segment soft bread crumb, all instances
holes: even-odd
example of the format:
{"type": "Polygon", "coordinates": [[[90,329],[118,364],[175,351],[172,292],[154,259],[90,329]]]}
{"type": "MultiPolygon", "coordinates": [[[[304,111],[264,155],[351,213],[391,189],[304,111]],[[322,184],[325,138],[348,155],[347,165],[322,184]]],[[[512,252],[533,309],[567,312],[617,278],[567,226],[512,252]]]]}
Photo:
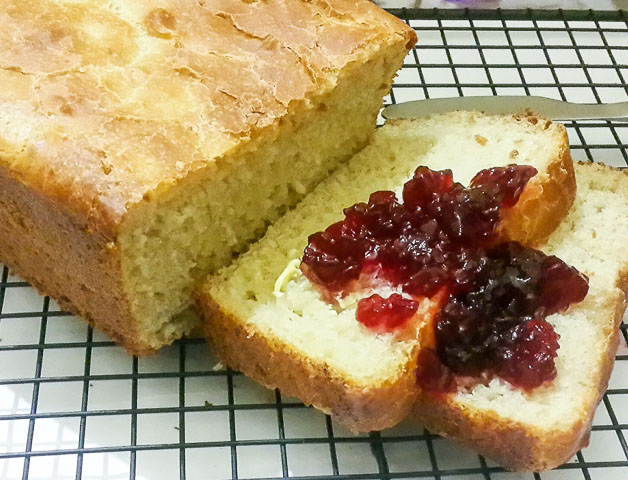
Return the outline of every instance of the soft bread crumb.
{"type": "Polygon", "coordinates": [[[313,107],[284,121],[270,137],[265,137],[218,160],[200,176],[191,179],[177,191],[185,194],[164,196],[161,201],[151,201],[140,215],[143,220],[138,227],[122,233],[119,242],[122,252],[126,288],[133,293],[132,306],[141,325],[143,341],[155,348],[170,343],[195,328],[199,319],[190,316],[182,317],[177,314],[189,307],[194,290],[207,274],[226,264],[252,240],[263,232],[269,222],[279,217],[341,162],[364,145],[372,131],[373,115],[387,89],[381,86],[381,79],[392,77],[394,66],[387,59],[400,55],[398,46],[389,46],[369,63],[350,68],[333,92],[320,100],[330,105],[323,114],[313,107]]]}
{"type": "Polygon", "coordinates": [[[224,369],[224,365],[220,362],[218,362],[212,367],[212,371],[217,371],[222,370],[224,369]]]}
{"type": "MultiPolygon", "coordinates": [[[[314,362],[327,364],[339,371],[351,382],[361,385],[376,384],[396,375],[396,370],[407,361],[413,347],[411,342],[396,342],[392,335],[375,335],[365,327],[356,321],[357,299],[349,300],[340,311],[321,298],[320,294],[302,274],[297,279],[289,282],[283,295],[277,297],[275,301],[262,304],[252,312],[252,316],[246,320],[258,329],[278,338],[290,338],[292,346],[314,362]]],[[[371,292],[363,292],[361,296],[368,296],[371,292]]]]}

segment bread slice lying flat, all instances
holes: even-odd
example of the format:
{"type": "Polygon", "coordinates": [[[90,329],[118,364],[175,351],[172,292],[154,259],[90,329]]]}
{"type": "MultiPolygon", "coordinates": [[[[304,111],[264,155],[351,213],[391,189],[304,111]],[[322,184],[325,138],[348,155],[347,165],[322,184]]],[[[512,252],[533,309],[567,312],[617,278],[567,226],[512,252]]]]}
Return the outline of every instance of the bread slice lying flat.
{"type": "Polygon", "coordinates": [[[299,272],[298,265],[309,235],[341,219],[343,208],[367,199],[370,193],[379,190],[398,190],[420,164],[436,169],[451,168],[457,181],[468,183],[474,174],[481,169],[515,163],[534,165],[539,172],[529,183],[520,200],[503,223],[504,234],[534,244],[547,237],[565,216],[575,197],[575,180],[564,127],[533,117],[487,116],[476,113],[461,112],[389,124],[378,130],[371,144],[320,185],[295,208],[272,226],[264,237],[234,263],[208,279],[199,295],[199,302],[206,314],[205,330],[220,358],[229,366],[243,372],[269,388],[279,387],[282,391],[322,410],[355,431],[381,429],[396,424],[409,413],[418,395],[414,372],[419,346],[416,340],[396,341],[389,335],[375,335],[355,320],[355,307],[349,300],[342,311],[334,310],[299,272]]]}
{"type": "Polygon", "coordinates": [[[513,470],[543,470],[555,467],[569,460],[579,449],[587,444],[593,414],[607,386],[619,337],[618,326],[625,312],[628,287],[628,255],[622,246],[628,245],[628,171],[620,171],[597,164],[580,164],[575,167],[578,190],[574,206],[566,218],[541,249],[546,253],[555,255],[589,276],[589,293],[583,302],[572,306],[566,312],[547,317],[560,337],[558,355],[556,360],[557,376],[548,386],[535,389],[527,394],[509,387],[503,382],[494,379],[488,386],[480,386],[469,392],[445,398],[422,393],[415,407],[415,417],[432,431],[457,439],[513,470]]]}

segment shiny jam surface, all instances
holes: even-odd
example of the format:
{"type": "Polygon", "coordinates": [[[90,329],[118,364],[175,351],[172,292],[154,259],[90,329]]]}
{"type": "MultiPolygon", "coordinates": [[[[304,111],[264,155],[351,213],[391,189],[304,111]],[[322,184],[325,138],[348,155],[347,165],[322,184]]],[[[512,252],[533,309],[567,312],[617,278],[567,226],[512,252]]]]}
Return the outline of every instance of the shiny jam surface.
{"type": "Polygon", "coordinates": [[[394,294],[387,298],[375,294],[360,301],[357,308],[356,317],[359,322],[379,333],[384,333],[403,328],[407,322],[416,312],[418,308],[417,302],[410,299],[405,298],[398,294],[394,294]]]}
{"type": "Polygon", "coordinates": [[[420,300],[444,292],[442,306],[434,318],[435,348],[425,348],[420,357],[417,379],[424,388],[439,391],[451,391],[455,376],[488,378],[498,376],[523,389],[533,389],[556,376],[554,361],[558,347],[558,335],[545,318],[583,299],[589,289],[586,277],[557,258],[512,242],[500,242],[497,231],[502,212],[515,204],[528,182],[537,172],[533,167],[512,165],[480,171],[467,187],[454,182],[451,170],[435,171],[420,166],[403,188],[403,203],[391,191],[374,192],[367,203],[358,203],[344,210],[345,219],[309,237],[301,265],[304,275],[330,297],[344,295],[365,287],[386,284],[400,288],[406,296],[395,294],[386,299],[376,294],[358,301],[357,320],[377,333],[395,332],[403,327],[415,313],[420,300]]]}

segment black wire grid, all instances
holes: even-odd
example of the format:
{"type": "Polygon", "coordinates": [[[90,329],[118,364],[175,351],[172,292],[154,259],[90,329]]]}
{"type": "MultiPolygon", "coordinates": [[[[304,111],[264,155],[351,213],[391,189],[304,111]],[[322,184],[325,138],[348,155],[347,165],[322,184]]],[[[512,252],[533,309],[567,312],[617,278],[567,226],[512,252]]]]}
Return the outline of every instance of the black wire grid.
{"type": "MultiPolygon", "coordinates": [[[[375,478],[554,479],[628,479],[628,333],[626,325],[621,326],[623,337],[610,387],[595,417],[590,446],[557,471],[538,474],[509,474],[490,461],[416,427],[402,425],[392,430],[355,437],[325,416],[293,400],[257,386],[243,376],[215,363],[202,340],[182,340],[152,359],[131,358],[108,339],[60,309],[53,300],[38,296],[31,287],[0,265],[0,479],[161,479],[262,478],[371,479],[375,478]]],[[[388,101],[393,102],[432,97],[472,95],[540,95],[586,103],[628,100],[628,16],[627,12],[458,10],[397,10],[393,11],[418,31],[419,45],[408,56],[388,101]]],[[[566,122],[574,159],[605,162],[618,167],[628,166],[628,123],[616,121],[566,122]]]]}

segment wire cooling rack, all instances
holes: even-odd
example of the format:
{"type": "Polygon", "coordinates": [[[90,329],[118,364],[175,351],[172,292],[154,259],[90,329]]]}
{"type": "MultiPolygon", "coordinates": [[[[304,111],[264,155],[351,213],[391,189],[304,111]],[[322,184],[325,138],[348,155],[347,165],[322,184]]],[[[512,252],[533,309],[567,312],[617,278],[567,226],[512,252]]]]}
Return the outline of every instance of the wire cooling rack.
{"type": "MultiPolygon", "coordinates": [[[[71,315],[62,312],[53,300],[38,295],[31,287],[0,266],[0,479],[156,479],[272,478],[349,479],[399,478],[470,479],[628,479],[628,333],[625,325],[610,388],[595,416],[590,445],[559,470],[540,474],[506,473],[495,464],[440,437],[407,425],[379,433],[354,436],[322,414],[276,392],[264,390],[237,373],[221,368],[201,340],[183,340],[152,358],[131,358],[105,337],[71,315]]],[[[422,98],[467,95],[539,95],[580,102],[604,102],[628,100],[628,15],[624,12],[401,10],[395,12],[419,32],[419,46],[409,54],[388,101],[395,102],[422,98]]],[[[628,164],[628,123],[604,121],[566,122],[574,159],[600,161],[623,168],[628,164]]]]}

